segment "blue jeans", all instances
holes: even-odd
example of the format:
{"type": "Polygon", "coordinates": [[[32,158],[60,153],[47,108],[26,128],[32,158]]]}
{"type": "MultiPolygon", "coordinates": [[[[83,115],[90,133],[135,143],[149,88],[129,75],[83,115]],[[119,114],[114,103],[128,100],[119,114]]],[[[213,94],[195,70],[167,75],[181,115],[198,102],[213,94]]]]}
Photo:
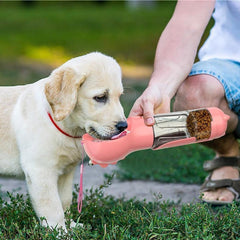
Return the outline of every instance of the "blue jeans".
{"type": "Polygon", "coordinates": [[[208,59],[210,60],[200,61],[194,64],[190,73],[189,76],[192,76],[200,74],[207,74],[212,76],[216,78],[222,85],[224,89],[227,102],[230,109],[237,114],[239,119],[237,129],[235,130],[235,134],[239,139],[240,137],[240,62],[233,61],[225,59],[208,59]]]}
{"type": "Polygon", "coordinates": [[[225,91],[225,95],[230,109],[234,112],[239,116],[240,116],[240,62],[230,61],[232,60],[218,59],[209,59],[211,60],[202,61],[195,63],[189,75],[190,76],[201,74],[207,74],[212,76],[218,79],[218,81],[222,84],[225,91]]]}

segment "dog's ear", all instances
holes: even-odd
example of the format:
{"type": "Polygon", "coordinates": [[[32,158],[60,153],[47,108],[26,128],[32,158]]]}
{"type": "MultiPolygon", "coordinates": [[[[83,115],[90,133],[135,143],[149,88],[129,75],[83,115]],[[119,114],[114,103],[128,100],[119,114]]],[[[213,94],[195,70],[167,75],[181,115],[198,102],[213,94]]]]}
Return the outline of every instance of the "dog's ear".
{"type": "Polygon", "coordinates": [[[50,80],[45,86],[45,93],[47,100],[52,108],[53,116],[56,121],[60,121],[66,118],[73,110],[77,102],[77,93],[80,86],[86,78],[86,74],[81,75],[76,73],[73,68],[67,67],[65,68],[61,68],[54,71],[52,73],[50,76],[50,80]]]}

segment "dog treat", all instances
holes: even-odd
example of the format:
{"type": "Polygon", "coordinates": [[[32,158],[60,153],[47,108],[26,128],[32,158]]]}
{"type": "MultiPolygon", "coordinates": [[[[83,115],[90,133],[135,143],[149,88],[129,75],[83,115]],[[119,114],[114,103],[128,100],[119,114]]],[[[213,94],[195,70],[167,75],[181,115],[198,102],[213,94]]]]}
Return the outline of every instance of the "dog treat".
{"type": "Polygon", "coordinates": [[[190,112],[187,118],[187,129],[191,137],[195,137],[198,140],[209,139],[211,135],[211,124],[212,118],[210,112],[206,109],[202,109],[204,110],[200,110],[192,111],[190,112]]]}

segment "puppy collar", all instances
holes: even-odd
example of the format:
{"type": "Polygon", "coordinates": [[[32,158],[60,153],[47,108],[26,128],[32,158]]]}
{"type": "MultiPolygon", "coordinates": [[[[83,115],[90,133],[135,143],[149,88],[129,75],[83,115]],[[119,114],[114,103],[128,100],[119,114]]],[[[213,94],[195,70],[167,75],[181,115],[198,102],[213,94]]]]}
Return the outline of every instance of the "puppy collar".
{"type": "Polygon", "coordinates": [[[63,134],[68,137],[75,138],[81,138],[81,136],[73,136],[67,133],[60,128],[54,120],[49,112],[47,112],[48,115],[51,121],[56,128],[63,134]]]}

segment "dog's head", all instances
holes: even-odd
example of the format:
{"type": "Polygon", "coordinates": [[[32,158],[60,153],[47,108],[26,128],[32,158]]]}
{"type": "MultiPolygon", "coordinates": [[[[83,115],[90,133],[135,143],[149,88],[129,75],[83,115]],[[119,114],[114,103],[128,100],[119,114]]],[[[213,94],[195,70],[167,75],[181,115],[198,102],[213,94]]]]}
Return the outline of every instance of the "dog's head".
{"type": "Polygon", "coordinates": [[[50,79],[45,86],[45,95],[51,107],[54,119],[57,121],[62,121],[67,122],[69,128],[79,128],[83,129],[94,137],[101,139],[108,139],[124,130],[127,126],[126,119],[124,115],[123,109],[120,103],[120,97],[123,92],[123,88],[121,78],[121,69],[117,62],[112,58],[100,53],[92,53],[72,59],[53,71],[49,78],[50,79]]]}

